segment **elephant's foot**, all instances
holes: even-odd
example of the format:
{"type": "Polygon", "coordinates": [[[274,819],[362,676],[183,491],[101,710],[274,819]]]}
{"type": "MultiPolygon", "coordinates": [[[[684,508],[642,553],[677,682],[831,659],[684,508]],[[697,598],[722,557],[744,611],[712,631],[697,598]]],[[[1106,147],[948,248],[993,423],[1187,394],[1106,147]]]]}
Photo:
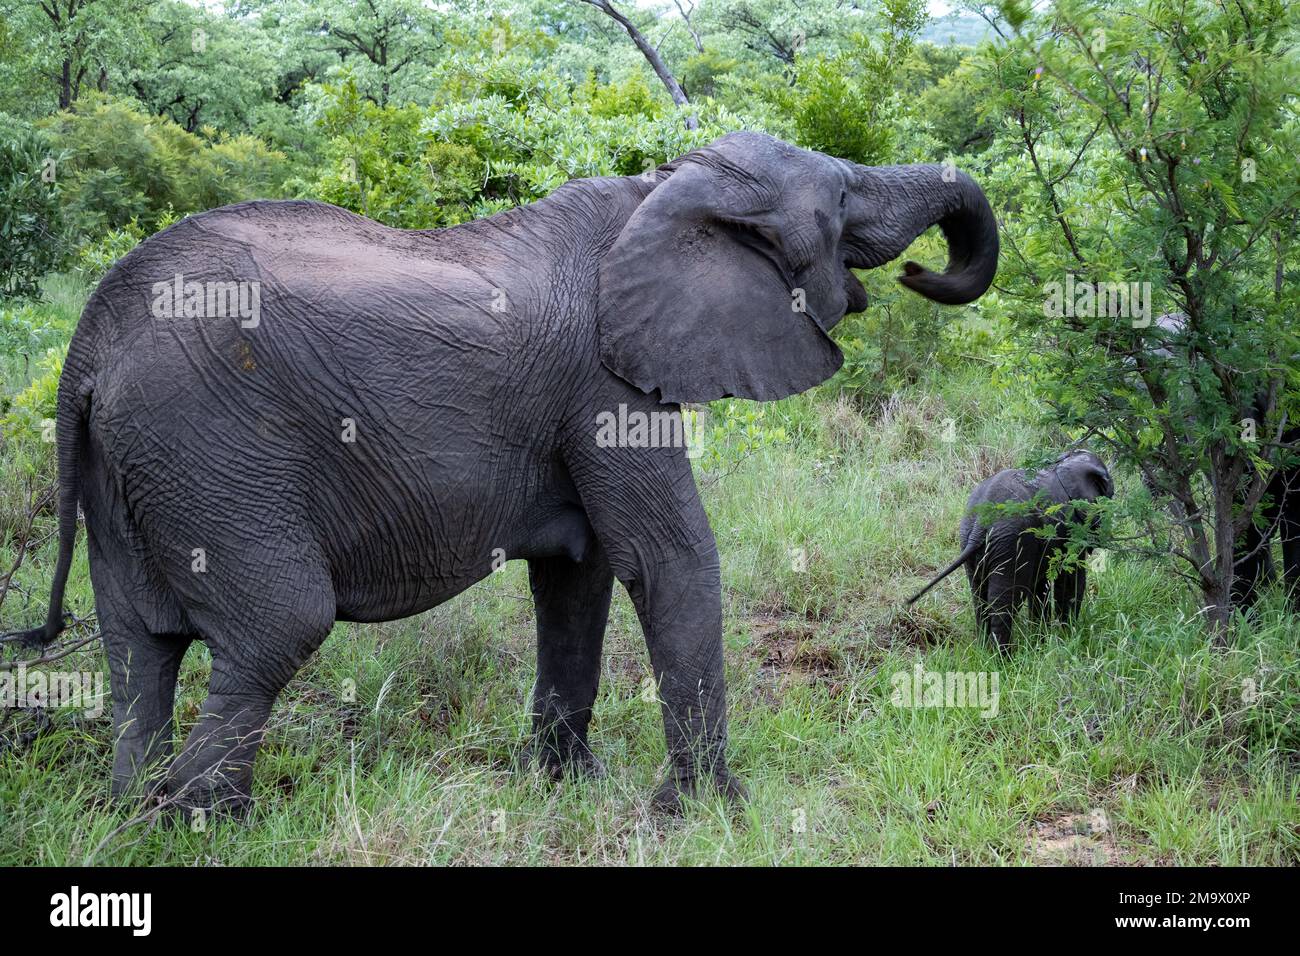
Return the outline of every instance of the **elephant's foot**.
{"type": "Polygon", "coordinates": [[[220,764],[207,772],[190,775],[185,772],[185,763],[173,762],[169,765],[166,756],[154,760],[147,769],[128,774],[115,772],[110,793],[116,801],[142,801],[145,806],[156,809],[160,823],[180,828],[203,826],[208,819],[221,816],[242,819],[248,816],[253,804],[251,789],[251,767],[240,767],[229,773],[220,764]]]}
{"type": "Polygon", "coordinates": [[[1004,657],[1009,656],[1013,650],[1012,629],[1010,623],[996,622],[989,627],[987,635],[993,647],[1004,657]]]}
{"type": "MultiPolygon", "coordinates": [[[[259,690],[241,693],[219,693],[210,691],[198,721],[191,730],[181,752],[170,766],[167,776],[167,806],[179,809],[196,828],[203,826],[211,816],[245,818],[252,806],[253,766],[275,695],[259,690]]],[[[214,656],[214,678],[219,673],[214,656]]]]}
{"type": "Polygon", "coordinates": [[[214,822],[221,819],[247,821],[252,815],[255,804],[251,793],[224,786],[208,786],[196,780],[187,786],[169,780],[165,784],[155,787],[143,796],[143,809],[161,828],[171,831],[189,830],[202,833],[214,822]]]}
{"type": "Polygon", "coordinates": [[[143,801],[148,804],[155,805],[165,801],[167,793],[167,768],[165,760],[160,759],[156,764],[142,770],[128,773],[115,770],[111,782],[110,793],[112,800],[124,803],[143,801]]]}
{"type": "Polygon", "coordinates": [[[200,827],[209,819],[219,817],[246,819],[252,810],[251,778],[246,783],[228,778],[215,778],[204,775],[183,782],[174,778],[168,780],[165,794],[161,794],[161,804],[165,810],[172,810],[178,821],[200,827]]]}
{"type": "Polygon", "coordinates": [[[701,774],[674,766],[652,797],[652,807],[657,812],[675,815],[682,813],[683,799],[705,797],[712,791],[720,795],[730,804],[737,804],[748,799],[746,787],[723,765],[709,774],[701,774]]]}
{"type": "Polygon", "coordinates": [[[557,782],[567,777],[577,777],[589,779],[599,779],[605,776],[606,768],[590,749],[585,740],[573,737],[558,741],[554,740],[546,741],[535,739],[530,752],[531,761],[538,770],[557,782]]]}

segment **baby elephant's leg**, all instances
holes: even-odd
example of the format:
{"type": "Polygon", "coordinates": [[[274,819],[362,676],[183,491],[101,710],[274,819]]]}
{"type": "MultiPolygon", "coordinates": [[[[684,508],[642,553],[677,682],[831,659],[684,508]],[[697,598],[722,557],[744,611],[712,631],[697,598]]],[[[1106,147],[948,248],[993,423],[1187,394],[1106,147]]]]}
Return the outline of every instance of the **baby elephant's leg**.
{"type": "Polygon", "coordinates": [[[1076,568],[1060,573],[1054,583],[1054,598],[1056,620],[1063,622],[1071,620],[1078,614],[1087,586],[1087,569],[1080,563],[1076,568]]]}
{"type": "Polygon", "coordinates": [[[1012,628],[1017,601],[1017,591],[1014,580],[1009,573],[999,571],[991,574],[986,586],[987,600],[986,613],[988,630],[1000,651],[1006,653],[1010,649],[1012,628]]]}

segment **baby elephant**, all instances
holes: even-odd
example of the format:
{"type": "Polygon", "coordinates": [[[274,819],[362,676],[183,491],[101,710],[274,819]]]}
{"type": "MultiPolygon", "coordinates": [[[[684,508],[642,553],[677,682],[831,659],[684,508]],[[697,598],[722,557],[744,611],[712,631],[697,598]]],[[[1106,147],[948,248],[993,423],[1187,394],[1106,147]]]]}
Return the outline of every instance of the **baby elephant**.
{"type": "MultiPolygon", "coordinates": [[[[1006,469],[980,483],[971,493],[959,531],[962,550],[956,559],[907,602],[909,606],[964,563],[971,588],[978,629],[983,634],[991,633],[1002,651],[1008,648],[1013,617],[1020,604],[1028,602],[1037,613],[1045,612],[1048,602],[1048,575],[1054,557],[1063,553],[1070,536],[1070,527],[1086,520],[1070,503],[1113,496],[1114,486],[1106,466],[1092,453],[1079,449],[1062,454],[1053,464],[1033,476],[1016,469],[1006,469]],[[1033,502],[1029,509],[998,517],[976,514],[980,506],[1033,502]]],[[[1082,562],[1090,547],[1068,568],[1060,568],[1052,587],[1057,619],[1064,620],[1076,614],[1086,589],[1086,570],[1082,562]]]]}

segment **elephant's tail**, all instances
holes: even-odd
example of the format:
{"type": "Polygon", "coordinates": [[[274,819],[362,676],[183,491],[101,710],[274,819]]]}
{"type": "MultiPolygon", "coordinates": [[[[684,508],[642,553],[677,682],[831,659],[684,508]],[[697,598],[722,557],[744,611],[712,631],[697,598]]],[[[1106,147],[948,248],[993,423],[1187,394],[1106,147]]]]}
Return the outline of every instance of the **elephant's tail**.
{"type": "Polygon", "coordinates": [[[59,486],[57,503],[59,548],[46,621],[42,626],[28,630],[6,634],[4,638],[37,647],[48,646],[66,627],[63,612],[63,599],[75,549],[79,501],[81,492],[81,469],[82,449],[86,436],[90,394],[83,390],[71,363],[75,361],[70,349],[59,390],[56,430],[56,454],[59,486]]]}
{"type": "Polygon", "coordinates": [[[972,540],[953,562],[929,582],[918,592],[906,600],[906,605],[911,606],[945,578],[964,564],[980,547],[978,536],[974,536],[972,540]]]}

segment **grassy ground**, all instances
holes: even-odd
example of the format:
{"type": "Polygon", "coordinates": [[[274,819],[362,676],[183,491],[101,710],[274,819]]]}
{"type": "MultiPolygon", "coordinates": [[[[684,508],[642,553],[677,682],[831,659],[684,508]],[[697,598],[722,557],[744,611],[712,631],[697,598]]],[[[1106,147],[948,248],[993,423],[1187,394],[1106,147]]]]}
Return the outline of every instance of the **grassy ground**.
{"type": "MultiPolygon", "coordinates": [[[[647,799],[661,772],[664,753],[658,706],[643,693],[649,665],[631,604],[617,591],[591,741],[610,771],[603,780],[552,785],[519,766],[534,659],[533,619],[523,564],[515,564],[428,615],[380,626],[341,625],[281,698],[256,771],[257,810],[249,822],[211,821],[204,832],[132,821],[140,808],[106,801],[111,750],[110,723],[62,714],[34,740],[17,740],[35,725],[30,713],[6,715],[0,730],[0,863],[229,864],[357,863],[906,864],[924,863],[1287,864],[1300,859],[1300,623],[1273,596],[1225,647],[1210,646],[1188,596],[1156,565],[1112,560],[1073,627],[1024,626],[1015,655],[1003,660],[974,638],[963,576],[955,575],[909,614],[900,601],[955,552],[955,528],[969,486],[1030,450],[1035,439],[1002,398],[973,372],[934,390],[916,390],[870,413],[824,396],[803,396],[769,407],[766,423],[786,425],[791,439],[746,457],[725,477],[701,476],[722,556],[733,768],[748,782],[751,799],[734,811],[707,799],[676,820],[651,815],[647,799]],[[894,706],[891,680],[921,664],[928,671],[998,673],[997,715],[972,708],[894,706]],[[957,420],[957,442],[945,443],[939,422],[957,420]]],[[[5,602],[3,630],[36,620],[45,608],[48,544],[20,575],[33,596],[5,602]]],[[[182,732],[197,716],[210,662],[197,644],[183,666],[178,718],[182,732]]],[[[23,455],[11,438],[4,452],[6,529],[14,527],[23,455]]],[[[82,548],[70,601],[83,614],[92,608],[82,548]]],[[[11,355],[0,367],[11,397],[28,373],[11,355]]],[[[87,650],[57,668],[106,670],[99,653],[87,650]]]]}

